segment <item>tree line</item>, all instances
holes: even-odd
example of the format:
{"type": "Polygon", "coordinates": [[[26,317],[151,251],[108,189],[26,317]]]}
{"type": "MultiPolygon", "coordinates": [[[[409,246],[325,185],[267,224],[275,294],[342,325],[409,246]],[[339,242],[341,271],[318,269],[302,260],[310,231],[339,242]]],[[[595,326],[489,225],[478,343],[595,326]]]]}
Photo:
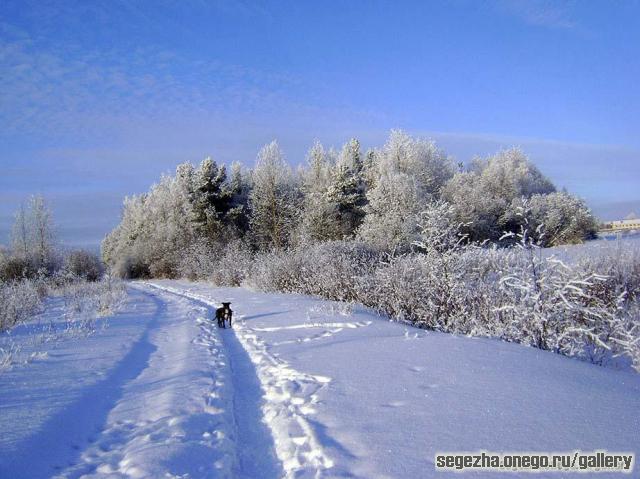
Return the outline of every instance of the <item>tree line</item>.
{"type": "Polygon", "coordinates": [[[456,165],[450,156],[431,142],[394,129],[382,147],[363,152],[359,140],[351,139],[340,150],[328,149],[318,142],[309,149],[305,164],[294,171],[275,140],[259,150],[254,168],[244,168],[236,162],[229,168],[208,157],[197,166],[187,162],[179,165],[174,175],[164,175],[147,193],[125,198],[121,223],[105,239],[102,245],[103,259],[125,277],[176,276],[185,251],[196,246],[215,249],[235,241],[254,251],[269,251],[326,241],[355,239],[383,251],[397,254],[413,250],[418,239],[421,213],[430,205],[443,200],[452,207],[451,219],[469,242],[505,242],[504,233],[520,231],[521,218],[513,213],[527,200],[531,235],[544,223],[546,234],[537,239],[545,246],[580,242],[595,236],[597,223],[584,201],[565,191],[559,191],[519,149],[508,149],[486,158],[475,158],[469,166],[456,165]]]}

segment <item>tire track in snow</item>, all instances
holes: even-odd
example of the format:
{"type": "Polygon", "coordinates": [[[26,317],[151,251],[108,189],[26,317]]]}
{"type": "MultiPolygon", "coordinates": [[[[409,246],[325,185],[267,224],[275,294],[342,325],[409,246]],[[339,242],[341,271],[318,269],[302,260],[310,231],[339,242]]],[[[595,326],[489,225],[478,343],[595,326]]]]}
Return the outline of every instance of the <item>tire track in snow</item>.
{"type": "MultiPolygon", "coordinates": [[[[275,446],[275,450],[286,478],[319,477],[329,475],[334,463],[324,450],[308,416],[315,413],[315,404],[319,401],[318,392],[332,380],[327,377],[311,375],[296,370],[287,363],[271,354],[264,343],[251,329],[245,326],[243,316],[239,316],[233,330],[222,331],[230,362],[238,358],[245,368],[248,364],[259,379],[262,389],[259,394],[264,396],[261,419],[257,417],[253,420],[268,424],[275,446]]],[[[216,307],[215,303],[210,299],[191,292],[168,286],[147,283],[152,287],[195,300],[212,308],[216,307]]],[[[235,388],[243,388],[245,384],[241,373],[238,377],[239,384],[235,388]]],[[[237,373],[237,367],[234,363],[234,377],[237,373]]]]}

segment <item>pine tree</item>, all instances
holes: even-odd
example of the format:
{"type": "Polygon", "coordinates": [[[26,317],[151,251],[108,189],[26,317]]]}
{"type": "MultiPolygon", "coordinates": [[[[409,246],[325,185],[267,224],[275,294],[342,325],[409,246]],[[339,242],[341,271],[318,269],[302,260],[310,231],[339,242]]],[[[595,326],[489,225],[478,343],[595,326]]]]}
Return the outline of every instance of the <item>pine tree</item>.
{"type": "Polygon", "coordinates": [[[215,240],[221,237],[227,214],[231,207],[232,194],[227,182],[226,169],[224,165],[218,166],[215,161],[208,157],[201,164],[195,175],[193,209],[193,220],[200,235],[209,240],[215,240]]]}
{"type": "Polygon", "coordinates": [[[364,218],[365,213],[363,208],[367,201],[366,199],[365,182],[362,174],[363,168],[359,143],[356,139],[352,139],[343,147],[338,164],[333,168],[332,181],[327,192],[327,198],[331,205],[338,235],[337,239],[352,237],[364,218]]]}

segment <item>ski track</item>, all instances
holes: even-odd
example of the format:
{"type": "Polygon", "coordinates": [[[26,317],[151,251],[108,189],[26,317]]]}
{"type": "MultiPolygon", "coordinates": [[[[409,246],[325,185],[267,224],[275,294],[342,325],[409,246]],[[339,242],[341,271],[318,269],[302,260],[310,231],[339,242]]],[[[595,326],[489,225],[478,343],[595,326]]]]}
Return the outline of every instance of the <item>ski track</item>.
{"type": "MultiPolygon", "coordinates": [[[[309,417],[315,413],[315,406],[319,400],[318,393],[330,383],[331,378],[323,376],[307,374],[294,369],[286,362],[270,353],[266,346],[254,332],[259,331],[276,331],[280,329],[294,329],[330,327],[335,329],[317,335],[318,338],[333,334],[343,329],[366,326],[367,322],[357,323],[308,323],[278,328],[259,328],[253,329],[246,326],[243,316],[239,316],[234,322],[233,330],[221,331],[232,366],[233,376],[240,384],[236,384],[234,389],[244,391],[236,399],[247,396],[255,396],[255,388],[260,389],[262,414],[261,420],[267,425],[275,443],[275,451],[283,469],[281,476],[288,478],[319,478],[330,474],[328,470],[333,467],[334,463],[324,450],[309,417]],[[235,363],[244,355],[248,355],[259,379],[259,385],[249,384],[250,395],[247,390],[246,371],[239,374],[239,368],[235,363]]],[[[168,286],[146,283],[151,287],[196,301],[211,308],[217,307],[212,300],[192,292],[168,286]]],[[[236,418],[245,418],[244,408],[236,405],[236,418]]],[[[244,462],[253,459],[239,457],[244,471],[251,470],[244,462]]],[[[248,477],[265,477],[264,472],[257,476],[246,475],[248,477]]],[[[254,428],[258,418],[254,418],[253,423],[254,428]]],[[[245,362],[241,368],[248,367],[245,362]]]]}

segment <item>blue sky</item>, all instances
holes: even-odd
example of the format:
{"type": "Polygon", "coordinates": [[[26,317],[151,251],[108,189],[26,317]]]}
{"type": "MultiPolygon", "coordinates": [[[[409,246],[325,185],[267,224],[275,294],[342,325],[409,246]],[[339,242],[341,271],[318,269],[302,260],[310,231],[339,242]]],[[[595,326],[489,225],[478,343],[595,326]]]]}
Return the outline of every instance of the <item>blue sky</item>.
{"type": "Polygon", "coordinates": [[[95,244],[117,223],[123,195],[145,191],[160,175],[186,160],[196,162],[208,155],[226,163],[235,160],[251,165],[261,144],[278,138],[291,164],[299,163],[315,138],[336,147],[354,135],[366,146],[382,145],[391,127],[432,138],[461,162],[512,145],[520,146],[558,184],[582,196],[604,218],[640,210],[640,1],[455,0],[447,1],[316,1],[88,1],[2,0],[0,8],[0,243],[7,243],[12,211],[31,193],[39,192],[51,199],[61,239],[66,243],[95,244]]]}

